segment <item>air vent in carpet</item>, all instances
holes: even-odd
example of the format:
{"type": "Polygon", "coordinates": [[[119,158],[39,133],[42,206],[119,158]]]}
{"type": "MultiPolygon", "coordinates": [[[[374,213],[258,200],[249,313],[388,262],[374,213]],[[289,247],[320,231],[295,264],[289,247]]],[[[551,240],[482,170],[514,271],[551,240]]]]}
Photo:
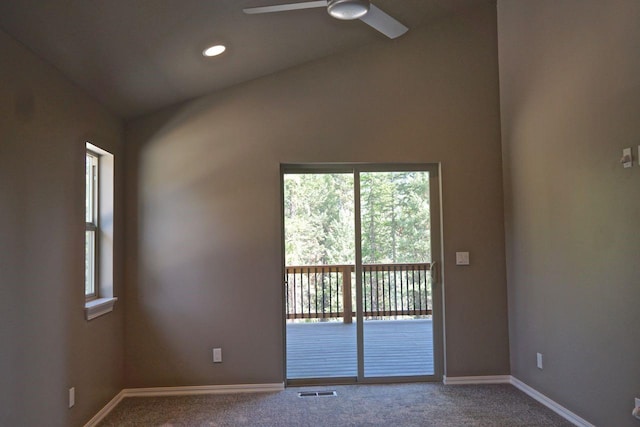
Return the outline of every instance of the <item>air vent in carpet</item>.
{"type": "Polygon", "coordinates": [[[316,392],[299,392],[297,396],[301,398],[306,397],[334,397],[338,394],[334,391],[318,391],[316,392]]]}

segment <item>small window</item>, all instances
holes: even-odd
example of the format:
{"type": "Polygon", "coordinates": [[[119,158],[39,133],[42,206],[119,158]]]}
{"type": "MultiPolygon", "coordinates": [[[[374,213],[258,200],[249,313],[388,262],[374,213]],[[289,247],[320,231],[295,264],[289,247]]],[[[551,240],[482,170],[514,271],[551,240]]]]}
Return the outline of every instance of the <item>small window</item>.
{"type": "Polygon", "coordinates": [[[87,151],[86,156],[85,185],[86,183],[85,214],[86,227],[85,232],[85,298],[88,301],[98,298],[97,275],[97,266],[100,264],[97,262],[99,242],[99,217],[98,212],[99,190],[98,182],[99,172],[99,156],[91,151],[87,151]]]}
{"type": "Polygon", "coordinates": [[[114,156],[108,152],[87,142],[85,154],[85,280],[84,286],[86,319],[89,320],[112,311],[116,299],[113,294],[113,252],[114,230],[114,156]]]}

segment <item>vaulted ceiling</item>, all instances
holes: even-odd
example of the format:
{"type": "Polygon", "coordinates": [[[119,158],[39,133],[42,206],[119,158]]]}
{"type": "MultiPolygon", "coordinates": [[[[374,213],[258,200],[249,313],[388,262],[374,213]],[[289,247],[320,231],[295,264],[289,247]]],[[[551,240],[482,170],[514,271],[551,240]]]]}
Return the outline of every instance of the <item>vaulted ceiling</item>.
{"type": "MultiPolygon", "coordinates": [[[[396,43],[360,21],[340,21],[331,17],[322,9],[311,9],[261,15],[245,15],[242,8],[288,3],[300,0],[10,0],[0,2],[0,27],[60,70],[69,78],[116,114],[125,118],[135,117],[157,109],[332,54],[374,42],[396,43]],[[205,47],[221,43],[227,45],[227,51],[219,57],[205,58],[201,53],[205,47]]],[[[424,25],[488,0],[373,0],[374,4],[410,28],[424,25]]]]}

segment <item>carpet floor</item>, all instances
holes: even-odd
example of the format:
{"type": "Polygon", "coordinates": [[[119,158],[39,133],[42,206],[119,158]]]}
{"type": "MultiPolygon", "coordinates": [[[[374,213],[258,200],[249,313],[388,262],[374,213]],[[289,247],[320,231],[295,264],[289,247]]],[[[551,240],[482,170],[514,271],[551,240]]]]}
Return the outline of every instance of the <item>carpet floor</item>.
{"type": "Polygon", "coordinates": [[[510,385],[467,385],[449,386],[433,383],[415,383],[391,385],[359,385],[312,387],[289,387],[282,392],[158,397],[131,397],[123,399],[101,423],[99,427],[118,426],[151,426],[174,427],[201,426],[211,427],[262,426],[266,427],[379,426],[427,426],[450,427],[475,426],[572,426],[572,424],[510,385]],[[337,397],[298,397],[298,392],[336,390],[337,397]]]}

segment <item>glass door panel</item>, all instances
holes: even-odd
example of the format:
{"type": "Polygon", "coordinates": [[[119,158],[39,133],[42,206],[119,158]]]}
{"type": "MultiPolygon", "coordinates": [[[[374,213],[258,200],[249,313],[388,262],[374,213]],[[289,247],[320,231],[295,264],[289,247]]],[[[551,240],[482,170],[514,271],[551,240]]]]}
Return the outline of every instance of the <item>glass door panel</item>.
{"type": "Polygon", "coordinates": [[[357,350],[354,293],[355,278],[354,273],[355,248],[354,229],[354,173],[315,173],[284,173],[283,178],[284,197],[285,263],[286,339],[286,375],[288,381],[339,378],[351,378],[354,382],[357,375],[357,350]]]}
{"type": "Polygon", "coordinates": [[[430,376],[435,374],[433,335],[431,269],[432,256],[430,190],[429,171],[404,171],[359,173],[360,211],[363,354],[364,377],[403,377],[430,376]]]}

